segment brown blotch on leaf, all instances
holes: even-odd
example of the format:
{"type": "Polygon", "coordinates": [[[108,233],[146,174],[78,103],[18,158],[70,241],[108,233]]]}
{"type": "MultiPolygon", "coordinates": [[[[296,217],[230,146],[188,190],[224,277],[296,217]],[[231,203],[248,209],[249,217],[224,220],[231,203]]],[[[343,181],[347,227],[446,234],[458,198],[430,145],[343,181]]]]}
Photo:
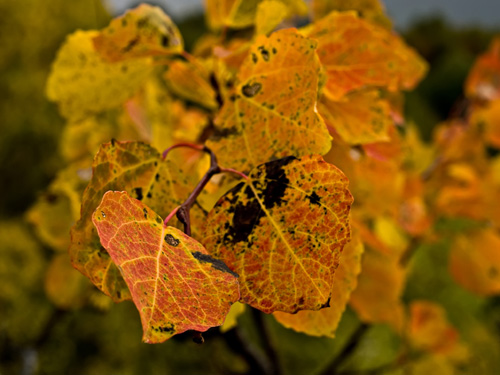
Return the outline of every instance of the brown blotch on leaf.
{"type": "Polygon", "coordinates": [[[256,83],[251,84],[247,84],[242,87],[242,94],[247,97],[252,97],[254,96],[261,90],[262,86],[261,84],[256,82],[256,83]]]}
{"type": "Polygon", "coordinates": [[[179,245],[180,241],[170,234],[167,234],[164,239],[166,243],[174,247],[177,247],[179,245]]]}

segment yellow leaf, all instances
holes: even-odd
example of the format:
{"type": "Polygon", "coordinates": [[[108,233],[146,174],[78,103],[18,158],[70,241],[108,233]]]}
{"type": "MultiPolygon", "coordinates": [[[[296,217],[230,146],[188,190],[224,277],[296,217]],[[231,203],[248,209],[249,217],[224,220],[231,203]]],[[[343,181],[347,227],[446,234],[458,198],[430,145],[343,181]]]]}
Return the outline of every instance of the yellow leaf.
{"type": "Polygon", "coordinates": [[[68,253],[62,253],[55,256],[48,267],[44,285],[46,293],[51,302],[55,304],[58,308],[67,309],[76,309],[80,307],[84,304],[86,298],[89,293],[91,285],[86,277],[72,267],[68,253]]]}
{"type": "Polygon", "coordinates": [[[450,253],[449,266],[450,272],[456,282],[466,289],[476,294],[483,296],[497,295],[500,294],[500,236],[496,230],[492,228],[488,228],[469,233],[459,235],[454,242],[450,253]]]}
{"type": "Polygon", "coordinates": [[[471,118],[471,122],[474,123],[482,130],[483,136],[486,142],[496,148],[500,148],[500,98],[487,103],[484,108],[476,109],[472,114],[471,118]]]}
{"type": "Polygon", "coordinates": [[[183,51],[183,42],[182,37],[177,27],[167,15],[158,7],[145,4],[141,4],[140,6],[127,12],[123,16],[113,19],[110,24],[97,35],[93,39],[95,50],[106,60],[112,62],[120,61],[149,56],[166,55],[175,53],[179,53],[183,51]]]}
{"type": "Polygon", "coordinates": [[[210,110],[215,110],[218,106],[216,99],[216,94],[209,81],[209,71],[203,67],[202,60],[197,60],[188,62],[177,60],[170,63],[164,77],[168,88],[175,94],[183,98],[201,105],[210,110]]]}
{"type": "Polygon", "coordinates": [[[269,1],[264,1],[258,4],[255,25],[255,32],[257,36],[262,34],[267,35],[270,33],[284,20],[288,13],[287,8],[283,2],[276,0],[267,0],[269,1]]]}
{"type": "Polygon", "coordinates": [[[244,313],[245,309],[245,304],[239,303],[240,302],[235,302],[231,307],[231,308],[225,319],[224,324],[220,327],[220,331],[223,333],[228,331],[236,326],[237,326],[237,319],[240,315],[244,313]]]}
{"type": "Polygon", "coordinates": [[[325,154],[331,146],[331,138],[325,125],[315,110],[317,94],[319,62],[315,53],[315,43],[299,34],[293,29],[275,31],[269,38],[262,36],[257,38],[239,71],[237,84],[230,100],[224,104],[216,121],[216,135],[206,143],[218,156],[222,165],[244,171],[249,171],[252,167],[270,160],[290,155],[299,156],[315,153],[325,154]]]}
{"type": "Polygon", "coordinates": [[[93,47],[92,38],[98,34],[94,31],[79,31],[69,36],[59,51],[47,83],[47,94],[50,100],[58,102],[60,110],[62,115],[72,121],[78,121],[90,115],[120,106],[138,90],[152,71],[152,67],[148,58],[143,58],[125,62],[107,63],[101,59],[93,47]]]}

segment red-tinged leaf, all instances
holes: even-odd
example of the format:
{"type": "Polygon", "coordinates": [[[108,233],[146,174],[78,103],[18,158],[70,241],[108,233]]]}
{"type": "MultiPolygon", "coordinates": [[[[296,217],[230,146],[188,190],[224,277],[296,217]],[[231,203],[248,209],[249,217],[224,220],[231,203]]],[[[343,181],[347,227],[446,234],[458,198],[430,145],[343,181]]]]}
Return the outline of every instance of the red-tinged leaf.
{"type": "Polygon", "coordinates": [[[262,36],[257,38],[239,71],[237,84],[234,93],[229,101],[225,103],[216,121],[216,136],[207,142],[207,146],[217,154],[222,165],[244,171],[264,162],[289,155],[300,156],[316,153],[323,154],[330,150],[331,138],[325,125],[315,109],[318,90],[319,62],[315,53],[315,42],[300,35],[293,29],[276,31],[269,38],[262,36]]]}
{"type": "MultiPolygon", "coordinates": [[[[128,289],[106,250],[102,247],[97,234],[91,220],[91,216],[101,200],[105,192],[109,190],[124,190],[142,201],[156,211],[166,215],[185,200],[195,185],[196,181],[191,182],[174,163],[168,160],[164,162],[157,150],[145,144],[138,142],[113,142],[102,145],[94,160],[92,178],[83,195],[82,202],[81,217],[71,230],[72,241],[69,251],[73,265],[93,282],[97,287],[116,301],[131,298],[128,289]]],[[[198,207],[192,209],[193,233],[195,237],[204,220],[204,215],[198,207]]]]}
{"type": "Polygon", "coordinates": [[[323,118],[328,126],[334,129],[341,137],[346,142],[353,145],[386,141],[390,140],[388,132],[393,123],[390,112],[390,107],[386,100],[380,98],[380,94],[375,90],[368,91],[359,91],[346,95],[342,101],[334,101],[325,96],[322,96],[318,106],[319,113],[323,118]]]}
{"type": "Polygon", "coordinates": [[[353,239],[345,247],[341,255],[339,266],[335,272],[330,303],[330,307],[315,311],[302,310],[295,314],[291,314],[280,312],[275,312],[274,317],[283,325],[288,328],[314,336],[321,336],[334,337],[339,323],[348,301],[351,293],[357,286],[357,277],[361,269],[361,257],[364,247],[358,234],[353,230],[353,239]]]}
{"type": "Polygon", "coordinates": [[[158,7],[146,4],[142,4],[136,8],[130,10],[123,16],[113,19],[109,25],[93,38],[93,42],[96,50],[103,58],[111,62],[121,61],[136,58],[163,55],[169,55],[175,53],[179,53],[183,51],[183,42],[182,37],[177,27],[167,15],[158,7]]]}
{"type": "Polygon", "coordinates": [[[451,274],[458,284],[477,295],[488,296],[500,294],[500,236],[494,228],[489,228],[470,233],[459,235],[456,239],[450,253],[449,268],[451,274]]]}
{"type": "Polygon", "coordinates": [[[327,73],[327,81],[323,93],[333,100],[338,100],[351,91],[367,86],[385,87],[391,91],[413,88],[423,76],[427,69],[426,63],[414,50],[405,45],[400,38],[384,28],[374,25],[358,17],[355,12],[339,12],[333,11],[327,16],[316,22],[309,28],[305,30],[306,35],[318,41],[317,53],[327,73]]]}
{"type": "Polygon", "coordinates": [[[500,37],[496,37],[492,42],[489,49],[486,53],[479,57],[470,71],[465,84],[465,94],[469,97],[476,97],[488,100],[500,99],[500,37]]]}
{"type": "Polygon", "coordinates": [[[143,329],[143,340],[148,343],[159,343],[187,330],[205,331],[211,327],[222,325],[231,305],[239,299],[238,282],[237,276],[222,262],[211,257],[202,245],[176,228],[164,226],[162,218],[140,201],[132,198],[125,192],[109,192],[105,194],[101,203],[92,217],[102,243],[119,269],[131,292],[133,300],[140,313],[143,329]]]}
{"type": "Polygon", "coordinates": [[[267,313],[282,311],[290,313],[305,309],[316,310],[328,306],[332,289],[333,277],[342,248],[350,239],[348,216],[352,198],[347,188],[348,181],[340,170],[324,161],[320,156],[307,156],[300,159],[288,157],[261,165],[252,170],[248,179],[232,189],[221,198],[208,216],[204,243],[209,253],[225,262],[229,268],[240,275],[242,301],[267,313]]]}

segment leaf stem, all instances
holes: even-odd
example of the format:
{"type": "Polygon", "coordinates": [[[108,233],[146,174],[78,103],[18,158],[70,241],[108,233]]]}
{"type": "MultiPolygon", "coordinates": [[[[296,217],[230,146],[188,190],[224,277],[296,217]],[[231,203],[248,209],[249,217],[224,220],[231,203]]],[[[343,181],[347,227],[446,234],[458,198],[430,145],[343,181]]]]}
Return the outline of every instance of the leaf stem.
{"type": "Polygon", "coordinates": [[[187,143],[181,143],[175,144],[169,147],[163,151],[162,155],[162,159],[165,160],[167,156],[170,151],[177,148],[184,147],[191,148],[196,150],[203,151],[205,147],[202,145],[195,144],[185,142],[187,143]]]}
{"type": "Polygon", "coordinates": [[[210,158],[210,166],[208,170],[185,201],[168,215],[164,222],[165,227],[170,218],[175,214],[180,222],[184,224],[184,232],[189,236],[191,236],[190,210],[196,201],[197,198],[213,176],[219,173],[227,172],[236,174],[245,179],[249,177],[239,171],[229,168],[223,168],[219,166],[217,159],[213,151],[206,146],[190,143],[178,143],[166,149],[162,154],[162,158],[165,159],[169,152],[175,148],[186,147],[202,151],[209,154],[210,158]]]}
{"type": "Polygon", "coordinates": [[[166,227],[168,222],[169,222],[171,218],[175,215],[180,208],[182,206],[178,206],[172,210],[165,219],[164,222],[164,227],[166,227]]]}
{"type": "Polygon", "coordinates": [[[228,168],[220,167],[220,172],[223,173],[232,173],[237,175],[241,177],[246,180],[250,179],[249,178],[247,175],[242,172],[239,171],[231,168],[228,168]]]}

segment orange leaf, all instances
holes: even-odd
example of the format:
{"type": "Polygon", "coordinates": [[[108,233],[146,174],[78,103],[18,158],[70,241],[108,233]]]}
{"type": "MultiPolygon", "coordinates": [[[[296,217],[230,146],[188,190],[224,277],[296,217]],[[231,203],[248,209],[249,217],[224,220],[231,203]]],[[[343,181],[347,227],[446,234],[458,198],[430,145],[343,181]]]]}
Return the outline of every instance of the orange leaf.
{"type": "Polygon", "coordinates": [[[489,50],[481,56],[479,57],[470,71],[465,84],[465,92],[468,97],[476,96],[483,99],[492,100],[500,98],[500,37],[496,37],[491,43],[489,50]]]}
{"type": "Polygon", "coordinates": [[[356,231],[353,231],[353,239],[345,247],[341,255],[339,266],[335,272],[334,276],[330,307],[325,308],[318,311],[310,311],[304,310],[300,311],[295,314],[291,314],[280,312],[275,312],[274,317],[283,325],[288,328],[314,336],[320,336],[335,337],[335,333],[351,293],[357,287],[357,277],[361,269],[361,258],[364,248],[360,238],[356,231]]]}
{"type": "Polygon", "coordinates": [[[410,341],[415,348],[443,355],[453,350],[458,344],[458,332],[451,326],[447,320],[445,310],[440,306],[432,302],[426,301],[413,301],[410,306],[410,317],[408,327],[408,334],[410,341]]]}
{"type": "Polygon", "coordinates": [[[458,284],[470,291],[476,294],[484,296],[495,295],[500,294],[500,236],[495,229],[490,228],[458,236],[455,241],[450,253],[449,268],[451,274],[458,284]]]}
{"type": "Polygon", "coordinates": [[[391,28],[391,21],[385,14],[384,6],[380,0],[311,0],[311,11],[313,19],[316,20],[325,16],[333,10],[344,11],[354,10],[359,13],[360,17],[365,18],[376,24],[380,25],[384,27],[391,28]]]}
{"type": "Polygon", "coordinates": [[[358,279],[358,286],[351,296],[350,303],[351,307],[356,311],[359,317],[363,322],[372,323],[386,323],[393,327],[397,332],[401,332],[404,316],[403,306],[400,298],[403,291],[405,278],[405,273],[402,267],[399,263],[399,259],[391,254],[389,256],[373,251],[365,251],[362,263],[362,271],[358,279]]]}
{"type": "Polygon", "coordinates": [[[330,100],[326,95],[322,96],[318,106],[319,113],[324,119],[326,124],[334,129],[341,137],[346,142],[353,145],[386,141],[390,140],[388,133],[389,128],[393,123],[390,113],[390,107],[386,100],[380,98],[379,92],[373,90],[368,91],[359,91],[346,95],[342,101],[336,101],[330,100]]]}
{"type": "Polygon", "coordinates": [[[207,146],[218,155],[222,165],[244,171],[264,162],[289,155],[300,156],[314,153],[325,154],[332,144],[327,129],[315,109],[318,85],[319,62],[315,53],[315,43],[299,34],[293,28],[273,33],[269,38],[262,36],[258,37],[252,47],[238,74],[239,82],[231,99],[225,103],[217,119],[217,132],[215,137],[207,142],[207,146]]]}
{"type": "Polygon", "coordinates": [[[172,21],[159,7],[143,4],[132,10],[130,10],[122,16],[112,20],[109,26],[102,30],[97,36],[93,38],[94,46],[103,58],[111,62],[121,61],[134,58],[179,53],[183,51],[183,42],[182,37],[177,27],[172,21]]]}
{"type": "Polygon", "coordinates": [[[427,66],[414,50],[405,45],[401,39],[387,30],[372,24],[358,17],[355,12],[339,12],[333,11],[327,16],[316,22],[304,32],[308,37],[315,38],[318,42],[317,52],[327,74],[327,81],[323,92],[332,100],[338,100],[351,91],[367,86],[385,87],[391,91],[413,88],[426,72],[427,66]]]}
{"type": "Polygon", "coordinates": [[[202,245],[176,228],[164,226],[162,218],[140,201],[132,198],[125,192],[109,192],[105,194],[101,203],[92,217],[102,243],[119,269],[131,292],[133,300],[140,313],[143,329],[143,340],[148,343],[159,343],[187,330],[205,331],[211,327],[222,325],[232,303],[239,299],[237,275],[228,269],[226,265],[219,260],[210,257],[202,245]]]}
{"type": "MultiPolygon", "coordinates": [[[[137,198],[143,201],[161,214],[166,215],[186,199],[195,184],[185,177],[182,172],[169,160],[163,161],[160,154],[154,148],[139,142],[113,142],[102,145],[94,160],[92,178],[82,197],[82,204],[81,217],[71,230],[72,241],[69,251],[73,265],[93,282],[97,287],[116,301],[130,298],[128,289],[105,249],[101,245],[91,219],[92,214],[100,202],[104,193],[109,190],[125,190],[137,198]]],[[[200,229],[205,217],[199,208],[195,207],[192,211],[193,230],[200,229]]]]}
{"type": "MultiPolygon", "coordinates": [[[[496,148],[500,148],[500,94],[498,99],[488,102],[484,108],[476,109],[472,114],[471,118],[471,122],[477,124],[479,128],[483,130],[483,136],[486,142],[496,148]]],[[[499,75],[500,78],[500,72],[499,75]]]]}
{"type": "Polygon", "coordinates": [[[292,313],[304,309],[317,310],[329,304],[334,274],[341,251],[350,238],[348,218],[352,197],[347,188],[347,180],[341,171],[318,156],[307,156],[300,159],[288,157],[261,165],[252,170],[247,180],[234,187],[219,200],[207,219],[207,229],[204,244],[210,253],[223,261],[234,271],[240,275],[242,301],[267,313],[282,311],[292,313]]]}

